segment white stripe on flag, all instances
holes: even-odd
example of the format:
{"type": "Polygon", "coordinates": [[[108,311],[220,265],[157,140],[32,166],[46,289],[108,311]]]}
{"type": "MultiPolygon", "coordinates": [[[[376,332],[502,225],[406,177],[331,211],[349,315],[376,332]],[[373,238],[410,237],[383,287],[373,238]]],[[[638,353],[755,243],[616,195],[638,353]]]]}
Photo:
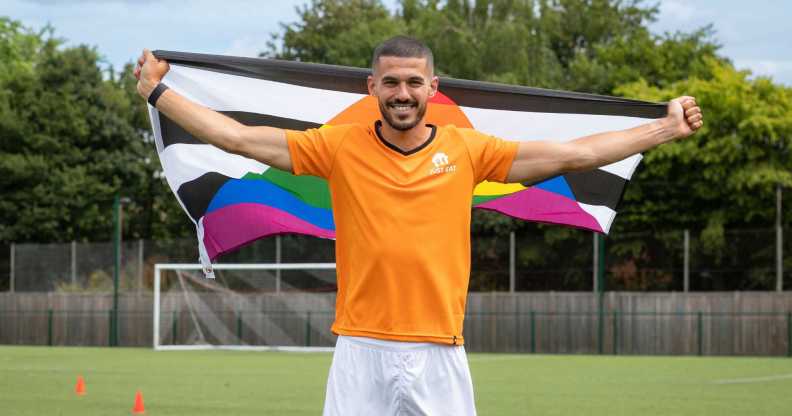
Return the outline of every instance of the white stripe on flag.
{"type": "Polygon", "coordinates": [[[159,155],[165,175],[172,189],[176,192],[183,183],[194,180],[211,171],[233,178],[242,178],[247,172],[262,173],[267,170],[269,166],[245,157],[225,152],[213,146],[204,144],[190,144],[178,143],[166,147],[164,151],[159,155]]]}
{"type": "Polygon", "coordinates": [[[198,241],[199,255],[199,260],[202,266],[202,269],[206,278],[214,279],[215,275],[213,272],[212,264],[205,246],[204,241],[205,232],[203,224],[203,217],[201,217],[196,224],[197,237],[198,241]]]}
{"type": "Polygon", "coordinates": [[[604,233],[607,234],[617,212],[613,210],[606,206],[585,204],[578,201],[579,206],[585,211],[591,215],[596,219],[604,233]]]}
{"type": "Polygon", "coordinates": [[[599,169],[621,177],[628,180],[631,178],[635,170],[643,157],[642,154],[635,154],[625,159],[600,167],[599,169]]]}
{"type": "Polygon", "coordinates": [[[163,143],[160,123],[159,112],[154,107],[149,104],[146,105],[148,109],[154,135],[155,141],[155,145],[158,153],[162,152],[164,147],[163,143]]]}
{"type": "MultiPolygon", "coordinates": [[[[194,101],[217,111],[241,111],[290,118],[321,124],[325,123],[366,95],[313,88],[221,73],[173,65],[163,81],[170,87],[194,101]]],[[[365,79],[361,79],[361,84],[365,83],[365,79]]]]}
{"type": "MultiPolygon", "coordinates": [[[[631,128],[649,122],[649,119],[621,116],[612,116],[581,114],[524,112],[519,111],[497,110],[468,107],[460,107],[476,130],[508,140],[539,140],[565,142],[581,137],[601,132],[631,128]]],[[[640,159],[640,155],[633,155],[625,160],[599,168],[627,179],[631,176],[640,159]]]]}

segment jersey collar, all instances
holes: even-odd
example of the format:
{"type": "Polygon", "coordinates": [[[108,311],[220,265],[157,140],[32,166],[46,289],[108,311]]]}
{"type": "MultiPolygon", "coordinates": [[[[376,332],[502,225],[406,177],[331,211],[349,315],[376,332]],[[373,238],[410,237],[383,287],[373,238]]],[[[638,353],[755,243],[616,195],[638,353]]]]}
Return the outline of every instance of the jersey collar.
{"type": "Polygon", "coordinates": [[[428,124],[425,125],[431,128],[431,132],[429,138],[422,143],[418,146],[407,151],[403,150],[384,139],[381,133],[382,120],[377,120],[375,123],[375,132],[378,139],[386,146],[392,150],[397,152],[404,156],[408,156],[417,152],[428,146],[434,139],[437,131],[437,127],[435,125],[426,123],[428,124]]]}

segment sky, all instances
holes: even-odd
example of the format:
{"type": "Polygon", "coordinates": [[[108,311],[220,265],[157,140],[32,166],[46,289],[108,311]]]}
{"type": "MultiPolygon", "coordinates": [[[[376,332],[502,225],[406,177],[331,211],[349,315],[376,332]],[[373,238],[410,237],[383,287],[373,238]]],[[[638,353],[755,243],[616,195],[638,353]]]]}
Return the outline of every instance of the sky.
{"type": "MultiPolygon", "coordinates": [[[[56,36],[67,39],[69,45],[86,44],[96,46],[107,62],[117,68],[134,59],[143,47],[159,49],[243,56],[256,56],[265,48],[272,32],[280,32],[280,24],[297,21],[295,8],[310,0],[104,0],[0,0],[0,16],[7,16],[37,30],[48,23],[55,27],[56,36]]],[[[656,33],[680,31],[689,32],[708,24],[713,24],[717,39],[722,46],[721,53],[731,59],[739,69],[751,69],[755,74],[769,76],[778,82],[792,87],[792,47],[787,28],[792,17],[792,1],[786,0],[659,0],[660,11],[658,21],[649,26],[656,33]]],[[[386,0],[384,4],[394,7],[398,0],[386,0]]]]}

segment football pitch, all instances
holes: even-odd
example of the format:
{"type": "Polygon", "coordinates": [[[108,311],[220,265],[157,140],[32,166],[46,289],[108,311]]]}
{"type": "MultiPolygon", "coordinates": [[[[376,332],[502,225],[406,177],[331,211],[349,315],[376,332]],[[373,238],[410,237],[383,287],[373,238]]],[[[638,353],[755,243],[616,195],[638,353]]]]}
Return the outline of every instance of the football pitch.
{"type": "MultiPolygon", "coordinates": [[[[154,351],[147,349],[60,347],[0,347],[0,415],[70,415],[130,415],[137,389],[143,394],[146,415],[320,415],[324,396],[324,385],[331,358],[329,353],[242,352],[234,351],[154,351]],[[74,394],[78,375],[84,376],[86,395],[74,394]]],[[[478,414],[483,415],[779,415],[792,413],[792,358],[651,357],[547,355],[468,354],[476,392],[478,414]]]]}

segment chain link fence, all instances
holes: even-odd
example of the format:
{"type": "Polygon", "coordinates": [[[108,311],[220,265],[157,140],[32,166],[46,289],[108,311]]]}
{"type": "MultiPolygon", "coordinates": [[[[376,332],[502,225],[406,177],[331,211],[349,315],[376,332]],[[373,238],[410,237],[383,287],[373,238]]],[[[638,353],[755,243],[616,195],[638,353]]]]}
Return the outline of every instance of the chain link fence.
{"type": "MultiPolygon", "coordinates": [[[[112,242],[89,243],[72,242],[52,244],[9,244],[2,247],[5,259],[0,258],[0,266],[4,268],[0,278],[0,290],[20,292],[112,292],[114,272],[114,246],[112,242]]],[[[119,292],[151,291],[152,286],[154,265],[160,263],[198,263],[197,242],[192,239],[166,241],[158,240],[142,240],[126,241],[122,243],[119,279],[119,292]]],[[[334,241],[302,236],[279,236],[274,238],[263,239],[225,256],[220,261],[224,263],[335,262],[334,241]]],[[[335,291],[334,279],[329,286],[326,279],[315,279],[299,271],[277,271],[278,276],[284,286],[304,290],[335,291]]],[[[225,273],[224,277],[234,285],[234,273],[225,273]]],[[[244,290],[243,282],[236,282],[236,288],[244,290]]]]}
{"type": "MultiPolygon", "coordinates": [[[[605,291],[777,291],[780,272],[783,291],[792,288],[792,229],[784,229],[782,248],[777,245],[778,230],[772,228],[726,230],[721,238],[712,238],[698,231],[688,230],[619,232],[604,238],[605,291]]],[[[594,291],[595,271],[595,236],[589,231],[534,226],[509,235],[475,236],[472,242],[472,267],[470,287],[472,291],[549,291],[594,291]]]]}
{"type": "MultiPolygon", "coordinates": [[[[783,248],[777,246],[777,228],[727,230],[721,239],[710,239],[695,231],[675,230],[663,232],[619,232],[605,238],[605,291],[693,291],[774,290],[778,289],[779,255],[781,262],[783,289],[792,288],[792,229],[784,230],[783,248]]],[[[594,234],[585,231],[535,225],[510,234],[498,235],[475,235],[472,240],[471,291],[592,291],[594,287],[594,267],[595,253],[594,234]]],[[[113,288],[114,261],[113,244],[109,242],[90,243],[75,242],[54,244],[0,244],[0,291],[29,292],[111,292],[113,288]]],[[[167,241],[136,240],[122,242],[119,290],[123,292],[148,291],[152,287],[154,263],[197,263],[197,243],[192,239],[167,241]]],[[[260,240],[220,259],[222,263],[303,263],[334,262],[334,241],[295,235],[287,235],[260,240]]],[[[320,292],[335,290],[334,278],[297,271],[277,271],[271,281],[290,289],[320,292]]],[[[281,289],[272,283],[255,287],[257,291],[281,289]]],[[[237,287],[244,291],[244,284],[240,282],[237,287]]]]}

